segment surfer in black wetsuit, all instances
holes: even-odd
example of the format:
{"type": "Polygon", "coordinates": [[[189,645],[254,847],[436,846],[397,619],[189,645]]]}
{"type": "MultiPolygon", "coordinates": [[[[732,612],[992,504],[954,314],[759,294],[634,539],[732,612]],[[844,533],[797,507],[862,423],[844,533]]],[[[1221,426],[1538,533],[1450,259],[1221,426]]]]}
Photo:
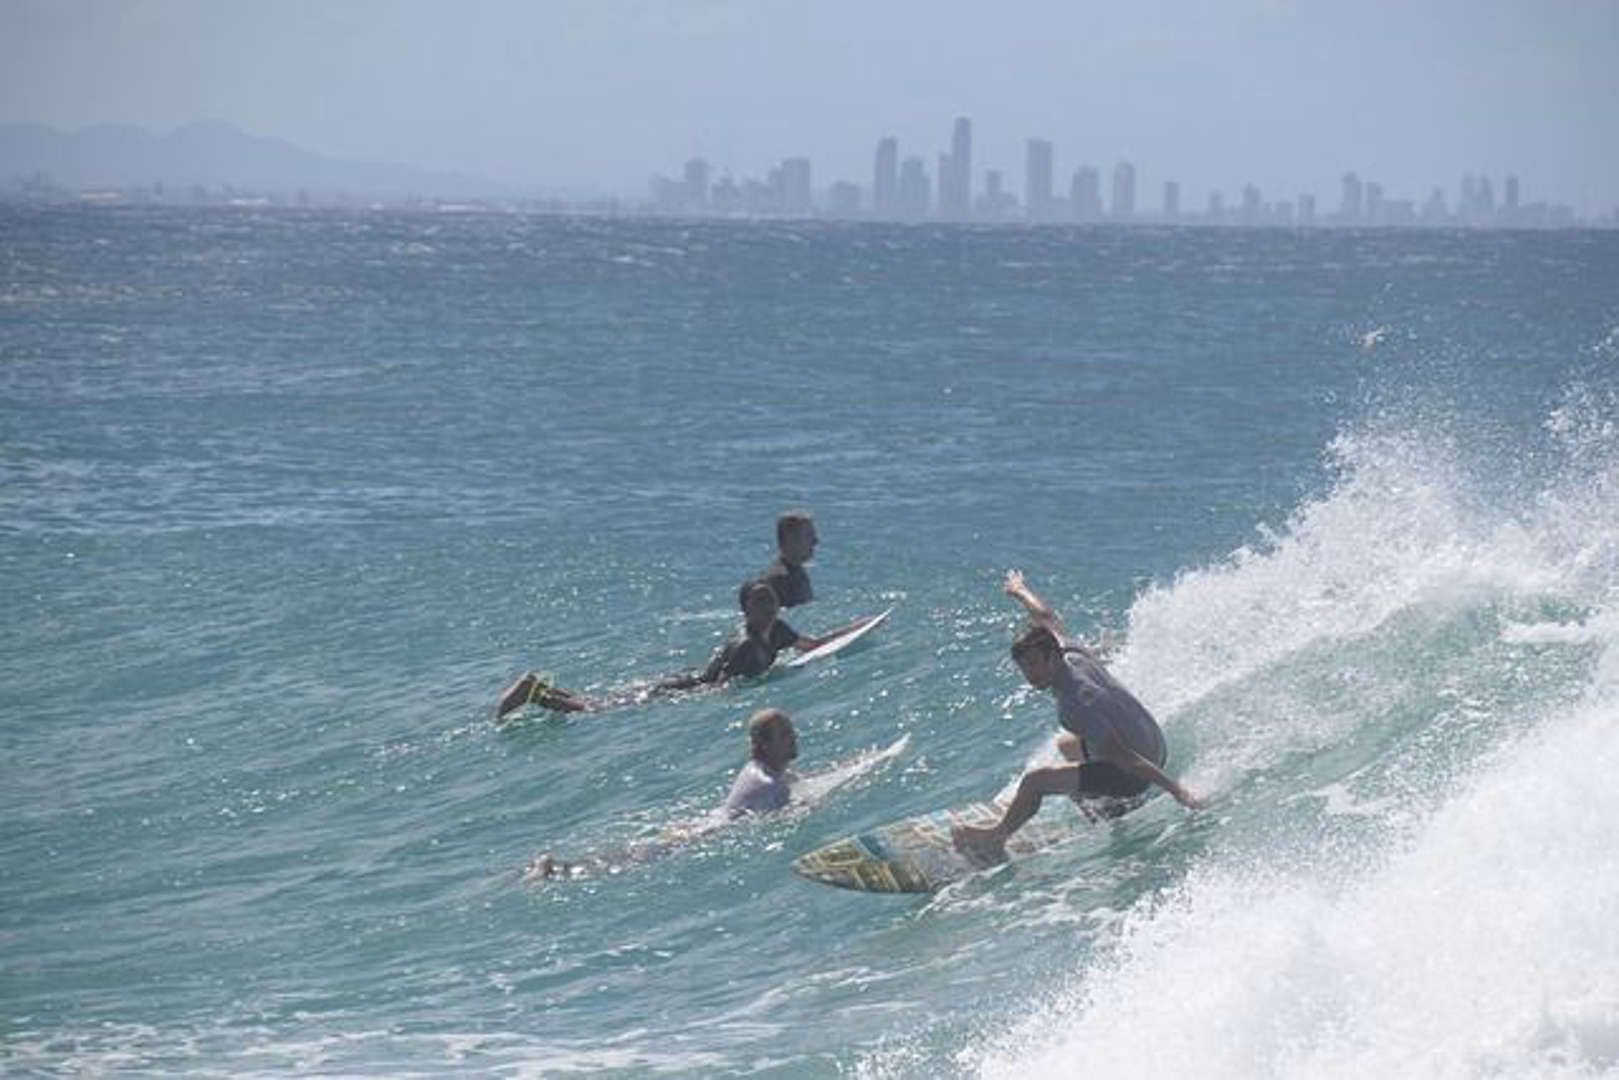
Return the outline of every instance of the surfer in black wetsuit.
{"type": "Polygon", "coordinates": [[[1026,585],[1020,571],[1012,570],[1005,579],[1004,590],[1026,609],[1034,623],[1013,642],[1012,655],[1030,686],[1052,691],[1062,730],[1055,745],[1068,763],[1031,769],[1021,778],[1015,796],[998,823],[988,827],[960,825],[951,832],[956,849],[976,860],[990,863],[1005,860],[1005,842],[1037,811],[1045,795],[1068,795],[1089,818],[1113,817],[1133,809],[1152,786],[1160,787],[1189,809],[1202,809],[1203,802],[1162,771],[1168,759],[1164,735],[1149,711],[1105,669],[1094,653],[1069,635],[1055,611],[1026,585]]]}
{"type": "MultiPolygon", "coordinates": [[[[758,584],[768,584],[784,609],[813,601],[813,590],[805,564],[813,558],[819,538],[811,515],[801,511],[790,511],[779,515],[776,525],[778,552],[776,559],[743,582],[738,591],[739,604],[746,610],[746,597],[750,588],[758,584]]],[[[867,616],[855,619],[819,637],[815,643],[820,644],[850,633],[871,621],[873,617],[867,616]]],[[[802,651],[807,651],[816,645],[800,642],[797,647],[802,651]]]]}
{"type": "Polygon", "coordinates": [[[671,674],[649,685],[593,698],[551,685],[532,672],[526,673],[499,695],[496,711],[497,720],[528,704],[563,712],[592,711],[640,702],[656,695],[722,684],[732,678],[756,676],[768,670],[781,650],[791,647],[805,652],[832,640],[837,634],[814,638],[802,636],[778,618],[779,602],[771,586],[755,582],[746,590],[745,623],[741,633],[721,647],[703,670],[671,674]]]}
{"type": "Polygon", "coordinates": [[[812,518],[805,512],[793,511],[779,515],[776,525],[778,555],[774,561],[743,582],[738,591],[739,604],[745,609],[746,592],[753,585],[761,582],[770,585],[783,608],[789,608],[812,601],[813,593],[809,577],[804,565],[813,558],[818,536],[812,518]]]}

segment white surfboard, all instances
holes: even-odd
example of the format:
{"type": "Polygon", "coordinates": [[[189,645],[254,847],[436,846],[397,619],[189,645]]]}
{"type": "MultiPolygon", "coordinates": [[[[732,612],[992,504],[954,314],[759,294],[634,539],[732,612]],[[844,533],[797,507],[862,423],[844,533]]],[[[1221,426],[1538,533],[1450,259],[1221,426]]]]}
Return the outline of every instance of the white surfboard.
{"type": "Polygon", "coordinates": [[[860,640],[872,630],[884,622],[894,607],[890,607],[860,626],[809,651],[798,654],[783,662],[783,667],[797,667],[816,660],[831,656],[842,651],[860,640]]]}
{"type": "Polygon", "coordinates": [[[833,791],[871,771],[878,766],[899,756],[909,746],[910,734],[905,733],[885,747],[867,749],[840,763],[798,779],[791,787],[793,805],[810,806],[817,804],[833,791]]]}

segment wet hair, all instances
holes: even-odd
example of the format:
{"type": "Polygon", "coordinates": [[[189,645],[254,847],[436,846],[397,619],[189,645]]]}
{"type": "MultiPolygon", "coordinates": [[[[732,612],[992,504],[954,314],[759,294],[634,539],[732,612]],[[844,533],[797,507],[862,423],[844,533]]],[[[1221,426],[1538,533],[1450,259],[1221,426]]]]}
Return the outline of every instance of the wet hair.
{"type": "Polygon", "coordinates": [[[790,511],[781,514],[777,519],[776,530],[778,545],[785,544],[787,537],[796,530],[811,526],[813,522],[812,517],[805,511],[790,511]]]}
{"type": "Polygon", "coordinates": [[[1061,652],[1061,644],[1053,631],[1047,626],[1035,624],[1024,628],[1011,643],[1011,654],[1014,659],[1036,652],[1043,652],[1049,654],[1056,654],[1061,652]]]}
{"type": "Polygon", "coordinates": [[[780,708],[770,707],[758,710],[749,718],[748,729],[750,741],[750,751],[756,753],[760,750],[774,728],[784,724],[790,725],[791,721],[786,712],[780,708]]]}
{"type": "Polygon", "coordinates": [[[749,611],[749,601],[760,594],[761,590],[768,595],[776,612],[780,611],[780,602],[773,589],[769,584],[762,582],[756,582],[748,587],[743,594],[743,610],[745,617],[749,611]]]}

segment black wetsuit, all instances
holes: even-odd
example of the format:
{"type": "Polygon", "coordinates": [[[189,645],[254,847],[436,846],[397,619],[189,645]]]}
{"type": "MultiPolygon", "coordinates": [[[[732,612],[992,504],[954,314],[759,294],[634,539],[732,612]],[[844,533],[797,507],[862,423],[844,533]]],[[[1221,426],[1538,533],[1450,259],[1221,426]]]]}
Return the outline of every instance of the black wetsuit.
{"type": "Polygon", "coordinates": [[[685,673],[669,677],[661,685],[669,689],[688,689],[705,684],[716,684],[734,677],[756,676],[768,670],[781,650],[789,648],[798,641],[799,636],[790,626],[778,619],[772,625],[764,639],[755,639],[745,632],[720,648],[703,671],[685,673]]]}
{"type": "Polygon", "coordinates": [[[769,585],[775,593],[781,608],[789,608],[808,602],[814,598],[808,574],[801,564],[789,564],[779,557],[770,564],[743,582],[738,591],[739,606],[746,611],[746,593],[756,584],[763,583],[769,585]]]}

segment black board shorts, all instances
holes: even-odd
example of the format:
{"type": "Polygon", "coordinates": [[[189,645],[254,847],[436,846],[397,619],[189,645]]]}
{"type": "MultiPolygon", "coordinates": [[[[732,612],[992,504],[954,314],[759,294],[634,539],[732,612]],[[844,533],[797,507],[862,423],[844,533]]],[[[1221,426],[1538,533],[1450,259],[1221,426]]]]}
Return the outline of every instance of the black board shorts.
{"type": "Polygon", "coordinates": [[[1149,781],[1140,778],[1109,762],[1087,762],[1079,765],[1078,770],[1077,796],[1082,799],[1101,798],[1134,798],[1146,792],[1151,785],[1149,781]]]}
{"type": "Polygon", "coordinates": [[[1146,802],[1150,783],[1141,779],[1110,763],[1102,762],[1088,762],[1078,766],[1078,781],[1074,799],[1093,817],[1109,820],[1120,817],[1136,809],[1146,802]]]}
{"type": "MultiPolygon", "coordinates": [[[[1122,815],[1140,805],[1152,784],[1114,764],[1102,761],[1084,761],[1078,767],[1077,785],[1073,798],[1088,803],[1095,801],[1101,804],[1091,808],[1106,817],[1122,815]]],[[[1081,753],[1087,753],[1083,739],[1081,739],[1081,753]]]]}

